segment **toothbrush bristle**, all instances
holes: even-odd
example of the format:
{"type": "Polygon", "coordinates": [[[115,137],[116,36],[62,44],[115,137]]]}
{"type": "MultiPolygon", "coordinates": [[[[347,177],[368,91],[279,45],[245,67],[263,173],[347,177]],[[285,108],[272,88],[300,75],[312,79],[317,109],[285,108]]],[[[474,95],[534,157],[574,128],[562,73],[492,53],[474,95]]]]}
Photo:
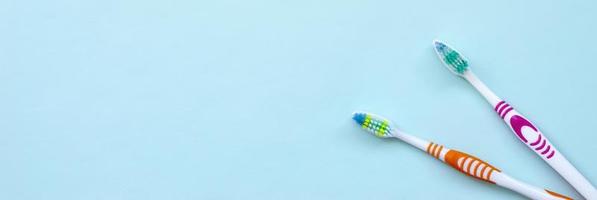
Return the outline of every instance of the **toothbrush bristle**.
{"type": "Polygon", "coordinates": [[[381,117],[372,114],[360,112],[355,112],[353,115],[353,120],[364,129],[378,137],[384,138],[391,137],[392,137],[392,135],[391,131],[393,127],[390,121],[381,117]]]}
{"type": "Polygon", "coordinates": [[[434,43],[435,50],[438,55],[444,64],[454,73],[458,75],[462,75],[468,70],[469,66],[467,60],[460,54],[458,52],[441,41],[435,40],[434,43]]]}

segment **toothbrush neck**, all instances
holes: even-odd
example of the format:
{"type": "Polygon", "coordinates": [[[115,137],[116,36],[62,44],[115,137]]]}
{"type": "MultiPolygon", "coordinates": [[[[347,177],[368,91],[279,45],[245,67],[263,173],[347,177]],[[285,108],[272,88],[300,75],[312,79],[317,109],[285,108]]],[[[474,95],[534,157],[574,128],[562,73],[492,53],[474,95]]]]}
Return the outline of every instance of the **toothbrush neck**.
{"type": "Polygon", "coordinates": [[[403,132],[403,131],[397,129],[393,129],[395,130],[392,130],[392,135],[397,138],[405,142],[422,150],[425,151],[427,146],[429,143],[429,142],[409,134],[403,132]]]}
{"type": "Polygon", "coordinates": [[[502,100],[484,84],[474,73],[469,70],[470,71],[466,71],[463,75],[463,78],[467,80],[471,85],[473,85],[476,90],[481,93],[482,96],[493,106],[494,106],[502,100]]]}

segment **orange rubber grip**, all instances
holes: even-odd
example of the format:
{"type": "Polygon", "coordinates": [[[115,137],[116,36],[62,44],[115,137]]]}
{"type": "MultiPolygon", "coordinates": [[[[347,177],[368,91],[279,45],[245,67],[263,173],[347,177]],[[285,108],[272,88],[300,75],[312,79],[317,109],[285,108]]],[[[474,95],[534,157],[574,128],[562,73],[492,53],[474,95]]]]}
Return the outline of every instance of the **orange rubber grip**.
{"type": "MultiPolygon", "coordinates": [[[[467,175],[486,182],[490,183],[495,184],[495,182],[491,181],[491,176],[494,171],[502,172],[500,170],[480,159],[462,152],[454,150],[449,150],[444,156],[444,161],[451,166],[461,172],[467,175]]],[[[427,152],[431,155],[439,159],[440,159],[441,153],[443,146],[432,143],[431,142],[427,148],[427,152]]]]}

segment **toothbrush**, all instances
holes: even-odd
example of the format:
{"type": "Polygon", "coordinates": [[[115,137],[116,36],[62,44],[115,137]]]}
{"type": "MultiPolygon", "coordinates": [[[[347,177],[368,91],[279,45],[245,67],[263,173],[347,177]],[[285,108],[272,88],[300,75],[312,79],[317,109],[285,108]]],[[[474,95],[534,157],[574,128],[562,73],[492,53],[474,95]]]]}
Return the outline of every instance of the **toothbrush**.
{"type": "Polygon", "coordinates": [[[529,148],[533,151],[553,168],[583,196],[587,199],[597,199],[597,192],[591,184],[555,147],[547,138],[547,137],[538,130],[537,127],[524,117],[511,106],[496,95],[482,82],[477,77],[470,69],[467,60],[455,50],[440,41],[435,40],[433,43],[437,54],[444,65],[452,72],[468,81],[491,105],[500,117],[510,128],[519,139],[529,148]]]}
{"type": "Polygon", "coordinates": [[[467,175],[491,184],[495,184],[519,193],[531,199],[543,200],[547,199],[560,200],[564,199],[568,200],[572,198],[551,191],[542,189],[526,184],[507,175],[491,165],[475,157],[459,151],[450,149],[438,144],[424,140],[408,134],[400,130],[392,123],[388,120],[382,117],[368,113],[360,112],[354,112],[353,117],[354,121],[364,129],[378,137],[383,138],[388,138],[395,137],[423,151],[425,151],[430,155],[451,166],[457,170],[467,175]]]}

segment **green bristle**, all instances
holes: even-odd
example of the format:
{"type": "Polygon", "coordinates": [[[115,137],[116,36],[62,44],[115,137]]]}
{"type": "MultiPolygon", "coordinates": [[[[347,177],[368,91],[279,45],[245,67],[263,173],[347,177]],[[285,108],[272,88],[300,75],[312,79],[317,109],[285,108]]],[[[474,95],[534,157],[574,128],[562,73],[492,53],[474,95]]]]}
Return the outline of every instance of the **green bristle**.
{"type": "Polygon", "coordinates": [[[391,122],[388,120],[381,117],[366,113],[356,113],[353,115],[353,119],[364,129],[374,134],[375,136],[384,138],[387,137],[392,137],[392,132],[391,134],[392,127],[391,122]]]}
{"type": "Polygon", "coordinates": [[[453,49],[443,43],[438,41],[434,41],[434,43],[435,49],[440,58],[451,71],[459,75],[463,75],[469,68],[468,62],[463,58],[463,56],[453,49]]]}

